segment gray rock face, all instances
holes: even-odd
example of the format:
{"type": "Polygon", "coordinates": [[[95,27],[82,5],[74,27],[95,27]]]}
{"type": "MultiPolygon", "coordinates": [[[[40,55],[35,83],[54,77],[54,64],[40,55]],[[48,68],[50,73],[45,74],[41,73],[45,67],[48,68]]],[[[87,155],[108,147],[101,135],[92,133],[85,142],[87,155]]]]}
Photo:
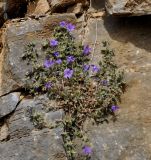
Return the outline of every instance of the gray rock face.
{"type": "MultiPolygon", "coordinates": [[[[43,36],[46,40],[47,37],[49,39],[51,36],[52,30],[53,32],[54,25],[59,24],[59,22],[64,20],[74,22],[76,18],[75,18],[74,14],[65,14],[63,15],[49,16],[39,20],[30,19],[26,21],[22,22],[19,23],[15,22],[10,25],[7,26],[6,31],[3,35],[5,40],[4,39],[3,46],[6,46],[5,47],[3,51],[4,57],[2,71],[1,84],[0,91],[0,95],[2,95],[18,88],[25,85],[25,75],[29,70],[32,66],[26,64],[26,62],[21,60],[21,57],[24,53],[25,47],[28,43],[33,41],[35,39],[37,44],[43,40],[43,36]]],[[[37,49],[40,56],[41,54],[41,45],[37,45],[37,49]]],[[[41,56],[40,60],[42,64],[45,58],[41,56]]]]}
{"type": "Polygon", "coordinates": [[[149,0],[119,0],[121,1],[117,0],[107,0],[106,4],[107,12],[108,10],[109,14],[113,15],[126,16],[135,16],[151,14],[151,1],[149,0]]]}
{"type": "Polygon", "coordinates": [[[111,120],[108,124],[104,123],[99,126],[94,126],[89,122],[84,126],[87,128],[91,141],[93,144],[93,151],[92,160],[151,160],[151,126],[151,120],[150,116],[151,110],[151,105],[150,101],[151,97],[151,88],[150,84],[151,74],[151,46],[149,42],[151,41],[151,34],[150,30],[151,26],[151,17],[137,17],[125,18],[105,17],[96,20],[92,19],[89,19],[87,28],[88,32],[86,33],[85,42],[93,46],[96,40],[95,54],[93,60],[96,64],[100,56],[99,52],[101,49],[101,42],[105,40],[109,42],[112,45],[110,47],[114,49],[116,55],[115,60],[119,67],[125,70],[125,76],[127,84],[127,88],[126,91],[122,97],[122,103],[118,105],[120,106],[120,110],[116,113],[117,117],[117,120],[114,124],[111,120]]]}
{"type": "Polygon", "coordinates": [[[43,160],[66,160],[64,152],[62,147],[60,147],[60,143],[58,141],[57,136],[55,139],[54,134],[54,132],[45,129],[41,131],[33,131],[30,135],[29,137],[22,137],[19,139],[9,141],[4,143],[3,141],[0,145],[0,156],[1,160],[43,160]]]}
{"type": "Polygon", "coordinates": [[[20,97],[19,99],[20,93],[11,93],[7,95],[0,98],[0,118],[1,118],[7,115],[13,111],[14,111],[17,106],[18,103],[20,99],[20,97]]]}
{"type": "MultiPolygon", "coordinates": [[[[121,105],[119,103],[120,109],[117,113],[117,120],[115,123],[111,122],[108,124],[102,124],[99,126],[93,126],[89,121],[86,123],[84,128],[88,131],[88,135],[93,145],[93,149],[92,160],[151,160],[151,120],[150,116],[151,110],[151,105],[150,101],[151,97],[151,85],[150,81],[151,77],[151,46],[149,42],[151,41],[151,34],[150,30],[151,26],[151,17],[146,17],[116,18],[103,16],[103,18],[96,18],[98,19],[89,18],[85,30],[86,31],[84,37],[85,43],[95,47],[93,62],[97,63],[100,58],[101,42],[105,40],[109,42],[114,50],[116,55],[115,60],[119,67],[125,70],[126,74],[125,76],[128,88],[126,92],[123,96],[121,105]]],[[[46,120],[52,123],[56,120],[60,120],[63,114],[62,110],[54,112],[50,111],[55,104],[50,103],[46,97],[38,97],[38,99],[24,100],[20,103],[15,112],[3,127],[0,126],[0,160],[64,160],[66,159],[60,135],[62,132],[62,128],[36,130],[26,113],[27,106],[35,108],[37,112],[42,112],[46,120]],[[10,136],[10,140],[6,139],[10,136]],[[45,109],[48,111],[45,113],[45,109]]],[[[29,19],[23,22],[15,22],[6,25],[5,40],[2,45],[6,47],[3,50],[4,58],[3,65],[3,73],[0,79],[1,84],[0,91],[1,94],[7,93],[25,84],[23,78],[28,68],[25,64],[20,62],[19,56],[23,53],[24,44],[35,39],[41,40],[44,37],[49,38],[53,29],[53,24],[63,20],[75,21],[74,15],[64,14],[63,15],[49,16],[39,20],[29,19]]],[[[144,5],[148,1],[144,1],[144,5]]]]}
{"type": "MultiPolygon", "coordinates": [[[[45,104],[48,100],[44,98],[46,97],[40,97],[34,100],[30,99],[26,99],[21,102],[17,108],[15,112],[10,118],[8,122],[8,128],[9,128],[8,132],[10,140],[6,142],[0,142],[0,159],[3,160],[56,160],[66,160],[65,153],[63,149],[63,143],[61,138],[62,128],[48,129],[44,128],[41,130],[35,129],[32,122],[27,114],[27,109],[29,106],[32,108],[36,109],[36,111],[42,112],[42,111],[46,105],[44,104],[42,99],[45,99],[45,104]]],[[[50,111],[52,112],[47,112],[47,117],[49,114],[50,118],[47,120],[50,122],[55,122],[59,117],[60,119],[60,112],[50,111]]]]}

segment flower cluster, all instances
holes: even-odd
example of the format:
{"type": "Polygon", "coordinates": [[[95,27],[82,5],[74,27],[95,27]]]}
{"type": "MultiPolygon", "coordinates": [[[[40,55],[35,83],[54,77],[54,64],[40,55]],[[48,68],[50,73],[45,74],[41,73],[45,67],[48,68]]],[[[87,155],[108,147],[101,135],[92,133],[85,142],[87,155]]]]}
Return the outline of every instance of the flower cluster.
{"type": "Polygon", "coordinates": [[[60,26],[65,28],[70,32],[74,31],[75,29],[75,25],[71,24],[73,23],[68,23],[64,21],[62,21],[61,23],[60,21],[60,26]]]}
{"type": "MultiPolygon", "coordinates": [[[[60,64],[64,62],[67,62],[65,63],[70,64],[76,61],[76,60],[75,56],[71,54],[67,56],[66,55],[66,60],[60,58],[61,55],[60,55],[59,51],[55,51],[53,54],[53,57],[54,55],[55,59],[49,59],[47,58],[44,62],[44,67],[48,69],[52,67],[56,64],[60,64]]],[[[73,24],[65,22],[66,21],[62,21],[61,23],[60,21],[60,27],[65,28],[66,28],[68,32],[74,31],[75,27],[73,24]]],[[[83,65],[83,71],[86,72],[90,70],[91,67],[92,71],[93,72],[97,73],[100,69],[101,68],[95,65],[83,65]]],[[[71,68],[66,68],[64,71],[64,78],[68,79],[72,78],[72,77],[74,73],[74,69],[70,67],[71,68]]],[[[81,53],[81,58],[84,54],[84,56],[88,56],[92,50],[89,46],[90,45],[85,45],[84,44],[83,49],[81,53]]],[[[59,40],[55,39],[51,39],[53,40],[50,40],[50,47],[57,49],[57,48],[59,44],[59,40]]]]}
{"type": "MultiPolygon", "coordinates": [[[[108,47],[107,43],[104,42],[103,45],[104,49],[101,50],[102,55],[102,59],[98,65],[90,61],[92,49],[88,44],[82,45],[81,43],[80,45],[76,43],[75,38],[73,38],[72,33],[75,29],[75,25],[64,21],[62,21],[54,30],[53,38],[46,41],[46,44],[42,51],[45,55],[45,58],[42,64],[33,65],[33,71],[27,76],[33,83],[29,83],[29,87],[30,93],[35,94],[43,94],[47,93],[49,98],[57,101],[64,111],[64,117],[62,121],[64,128],[64,132],[62,135],[65,146],[66,152],[69,158],[74,160],[76,156],[75,155],[74,139],[81,138],[82,142],[81,148],[82,156],[91,157],[92,152],[92,148],[87,139],[85,135],[86,133],[82,130],[84,123],[87,118],[93,119],[97,124],[107,120],[108,116],[110,115],[114,117],[116,112],[119,108],[117,104],[120,102],[120,96],[122,92],[124,82],[123,81],[123,74],[117,70],[117,66],[113,63],[112,58],[114,56],[113,52],[108,47]]],[[[32,56],[33,61],[39,63],[38,56],[32,56]]],[[[27,57],[25,54],[25,59],[31,58],[28,52],[27,57]]],[[[30,51],[32,52],[34,45],[30,46],[30,51]]]]}
{"type": "Polygon", "coordinates": [[[92,72],[96,73],[100,71],[100,67],[95,65],[84,65],[83,68],[84,71],[86,72],[90,70],[91,68],[92,70],[92,72]]]}

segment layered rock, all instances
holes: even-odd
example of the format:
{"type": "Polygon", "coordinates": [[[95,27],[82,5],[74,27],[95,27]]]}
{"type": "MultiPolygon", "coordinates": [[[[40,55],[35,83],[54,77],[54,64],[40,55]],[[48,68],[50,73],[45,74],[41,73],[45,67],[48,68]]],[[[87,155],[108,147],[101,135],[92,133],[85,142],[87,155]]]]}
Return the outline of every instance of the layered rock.
{"type": "MultiPolygon", "coordinates": [[[[53,160],[66,160],[65,152],[63,148],[63,143],[61,138],[62,128],[56,127],[58,128],[52,129],[43,128],[40,130],[34,128],[33,122],[30,117],[30,111],[27,111],[28,107],[33,108],[37,113],[41,113],[44,109],[44,107],[47,101],[47,99],[41,97],[37,98],[33,100],[32,99],[28,99],[22,100],[22,101],[18,106],[15,112],[10,118],[7,122],[7,128],[5,124],[2,128],[0,126],[0,159],[3,160],[32,160],[44,160],[48,159],[53,160]],[[7,139],[4,138],[9,138],[7,139]]],[[[55,122],[55,120],[61,117],[61,111],[59,112],[48,111],[46,115],[43,117],[48,119],[47,122],[50,123],[55,122]]]]}
{"type": "Polygon", "coordinates": [[[0,98],[0,118],[2,118],[7,115],[14,111],[17,106],[18,102],[19,104],[20,98],[20,93],[11,93],[7,95],[0,98]]]}
{"type": "Polygon", "coordinates": [[[116,0],[107,0],[106,5],[107,10],[109,14],[113,15],[126,16],[135,16],[151,14],[151,1],[149,0],[120,0],[122,1],[116,0]]]}
{"type": "MultiPolygon", "coordinates": [[[[104,123],[98,126],[92,125],[89,120],[86,122],[84,127],[88,134],[93,146],[92,160],[151,160],[151,120],[150,116],[151,110],[151,106],[150,102],[151,96],[151,89],[150,85],[151,73],[151,46],[149,42],[151,41],[151,34],[150,30],[151,26],[151,17],[135,17],[128,19],[121,19],[104,16],[102,19],[101,14],[96,18],[98,19],[89,18],[85,29],[85,35],[81,37],[84,39],[84,44],[90,44],[94,49],[93,63],[97,63],[100,58],[101,42],[105,40],[110,42],[111,46],[115,51],[115,60],[119,67],[123,68],[126,74],[127,89],[122,98],[122,103],[120,104],[120,109],[117,113],[117,122],[104,123]]],[[[44,160],[48,159],[53,160],[66,160],[65,152],[63,148],[63,143],[61,138],[62,128],[50,129],[42,128],[42,130],[36,129],[27,112],[28,107],[34,108],[38,112],[42,113],[47,121],[53,124],[56,119],[61,119],[63,114],[62,110],[54,111],[49,111],[54,107],[54,103],[47,103],[48,99],[39,97],[36,99],[25,99],[18,103],[18,98],[12,98],[12,93],[5,95],[4,94],[11,92],[24,86],[25,84],[25,78],[24,76],[30,67],[25,64],[20,58],[23,53],[26,44],[35,40],[38,44],[37,49],[40,55],[40,47],[39,42],[45,38],[50,38],[55,24],[57,24],[61,21],[65,20],[66,21],[76,22],[75,14],[61,14],[63,15],[47,16],[38,20],[29,18],[20,22],[17,21],[6,24],[5,32],[3,32],[3,47],[1,60],[2,74],[0,77],[0,95],[3,95],[0,100],[1,103],[0,108],[1,118],[4,120],[0,122],[0,160],[44,160]],[[6,118],[7,115],[11,116],[6,118]]],[[[81,33],[80,31],[81,25],[80,25],[77,32],[81,33]]],[[[141,5],[147,4],[149,2],[145,1],[141,5]]],[[[135,9],[135,4],[132,9],[135,9]]],[[[40,61],[43,61],[42,56],[40,61]]]]}
{"type": "Polygon", "coordinates": [[[100,58],[101,42],[105,40],[110,43],[110,47],[114,49],[115,53],[115,60],[119,67],[124,69],[125,73],[125,77],[127,85],[126,91],[122,97],[122,102],[120,105],[119,103],[120,109],[117,113],[117,120],[114,124],[111,120],[109,123],[104,123],[99,126],[94,126],[88,121],[85,126],[90,138],[93,145],[93,153],[92,160],[151,160],[151,126],[151,120],[150,116],[151,110],[151,105],[150,101],[151,97],[151,88],[150,84],[151,74],[151,47],[149,42],[151,41],[151,34],[150,30],[151,26],[151,17],[131,17],[130,19],[110,17],[106,17],[101,18],[97,19],[90,19],[88,22],[87,31],[85,39],[85,43],[88,43],[95,47],[95,52],[93,60],[95,64],[100,58]]]}
{"type": "Polygon", "coordinates": [[[49,16],[45,17],[39,20],[40,21],[33,19],[28,19],[27,21],[21,22],[20,22],[18,26],[18,22],[15,22],[7,25],[6,31],[3,34],[5,40],[3,42],[3,46],[4,46],[2,55],[4,55],[3,58],[2,74],[1,79],[0,95],[2,95],[10,92],[22,87],[26,84],[26,80],[25,76],[31,67],[32,66],[25,64],[27,63],[21,59],[22,55],[24,54],[25,48],[26,45],[34,40],[37,42],[37,48],[36,48],[40,57],[40,60],[42,64],[44,60],[44,54],[41,53],[41,46],[40,44],[44,37],[49,39],[51,36],[51,34],[55,25],[59,24],[59,22],[64,20],[74,22],[75,18],[74,14],[63,14],[65,15],[49,16]]]}
{"type": "Polygon", "coordinates": [[[67,8],[78,3],[81,3],[85,8],[88,4],[88,1],[86,0],[48,0],[51,7],[51,12],[60,12],[58,13],[64,12],[68,9],[67,8]]]}
{"type": "Polygon", "coordinates": [[[39,0],[35,2],[29,2],[27,11],[27,15],[32,15],[30,14],[35,15],[37,16],[46,14],[50,9],[50,8],[49,4],[47,0],[39,0]]]}

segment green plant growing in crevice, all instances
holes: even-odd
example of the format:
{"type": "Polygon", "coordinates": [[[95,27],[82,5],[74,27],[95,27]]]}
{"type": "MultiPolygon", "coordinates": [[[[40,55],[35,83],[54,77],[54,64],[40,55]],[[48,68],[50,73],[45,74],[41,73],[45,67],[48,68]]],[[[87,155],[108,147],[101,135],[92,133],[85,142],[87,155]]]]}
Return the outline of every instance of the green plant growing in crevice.
{"type": "MultiPolygon", "coordinates": [[[[120,101],[120,97],[123,92],[124,82],[124,76],[123,72],[119,71],[116,65],[113,61],[114,52],[110,50],[107,42],[103,42],[103,44],[100,56],[102,55],[99,65],[91,64],[90,58],[92,49],[87,45],[83,45],[74,38],[71,33],[75,28],[73,24],[62,21],[60,25],[55,27],[53,37],[51,40],[46,40],[46,42],[42,44],[42,52],[46,55],[43,63],[41,65],[38,60],[39,57],[35,49],[35,45],[31,44],[27,45],[26,52],[22,58],[27,61],[28,65],[31,62],[33,65],[32,71],[27,74],[27,86],[31,94],[35,95],[42,94],[47,94],[49,98],[57,101],[59,105],[64,111],[65,115],[61,123],[62,123],[64,130],[62,137],[64,142],[64,146],[69,160],[75,160],[78,154],[75,150],[76,146],[75,142],[77,138],[82,140],[81,141],[83,155],[80,159],[87,160],[91,158],[92,148],[89,140],[83,128],[86,120],[90,119],[98,124],[108,120],[108,117],[112,116],[114,118],[116,117],[114,113],[119,108],[117,105],[120,101]]],[[[39,120],[40,116],[33,118],[39,120]]]]}
{"type": "Polygon", "coordinates": [[[33,108],[29,106],[28,106],[26,110],[26,116],[29,117],[33,124],[37,129],[41,129],[46,128],[47,124],[47,123],[44,118],[44,114],[42,112],[38,112],[33,108]]]}

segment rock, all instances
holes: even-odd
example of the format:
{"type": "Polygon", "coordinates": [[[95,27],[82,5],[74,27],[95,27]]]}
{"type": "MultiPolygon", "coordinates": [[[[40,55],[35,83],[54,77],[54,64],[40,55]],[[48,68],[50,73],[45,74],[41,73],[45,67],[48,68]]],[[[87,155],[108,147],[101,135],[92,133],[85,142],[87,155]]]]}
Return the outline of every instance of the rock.
{"type": "MultiPolygon", "coordinates": [[[[54,160],[67,160],[64,152],[62,138],[61,139],[62,128],[58,127],[53,129],[50,129],[44,128],[40,130],[35,129],[34,125],[29,116],[27,113],[27,110],[29,106],[35,109],[40,112],[42,111],[42,108],[45,108],[45,104],[46,102],[47,104],[47,100],[44,96],[34,99],[23,99],[19,105],[18,106],[15,112],[10,118],[8,121],[9,135],[9,140],[5,142],[1,142],[0,145],[0,159],[3,160],[32,160],[49,160],[47,159],[54,160]],[[45,99],[45,103],[44,104],[43,105],[43,100],[45,99]]],[[[47,114],[51,115],[51,121],[55,122],[56,118],[60,117],[60,113],[53,111],[49,111],[51,112],[47,112],[47,114]]]]}
{"type": "Polygon", "coordinates": [[[36,15],[43,15],[49,11],[50,9],[50,8],[49,4],[47,0],[39,0],[37,3],[35,10],[33,14],[36,15]]]}
{"type": "Polygon", "coordinates": [[[97,18],[105,16],[105,12],[101,11],[103,12],[95,12],[90,14],[91,16],[91,18],[97,18]]]}
{"type": "Polygon", "coordinates": [[[115,0],[107,0],[106,4],[106,8],[109,14],[113,15],[124,16],[133,16],[146,15],[151,14],[151,1],[149,0],[121,0],[123,1],[115,0]]]}
{"type": "Polygon", "coordinates": [[[85,126],[87,129],[90,139],[93,145],[93,151],[92,160],[150,160],[151,158],[151,120],[150,116],[151,110],[151,105],[150,101],[151,97],[151,88],[150,84],[151,74],[151,46],[149,42],[151,41],[151,35],[150,31],[151,25],[151,17],[141,17],[121,18],[109,17],[105,16],[102,18],[88,20],[88,25],[86,29],[85,44],[91,44],[92,48],[96,41],[95,48],[94,59],[92,60],[96,63],[100,58],[101,42],[105,40],[110,43],[110,48],[113,48],[115,52],[115,61],[120,68],[125,70],[125,77],[127,85],[126,91],[122,97],[121,104],[119,104],[120,110],[116,113],[117,117],[117,120],[114,124],[111,120],[108,124],[104,123],[98,126],[94,126],[88,121],[85,126]]]}
{"type": "Polygon", "coordinates": [[[0,143],[0,155],[1,160],[44,160],[67,160],[64,153],[63,148],[57,137],[54,136],[54,132],[53,131],[49,131],[46,129],[45,129],[41,131],[33,131],[30,135],[29,137],[23,137],[5,142],[0,143]]]}
{"type": "Polygon", "coordinates": [[[5,13],[6,12],[8,16],[8,18],[23,17],[25,15],[27,7],[28,1],[26,0],[10,0],[6,1],[5,13]]]}
{"type": "MultiPolygon", "coordinates": [[[[91,14],[98,19],[89,18],[85,27],[85,35],[80,36],[84,39],[84,44],[90,44],[95,49],[93,61],[96,64],[100,58],[101,42],[105,40],[110,42],[111,46],[109,46],[115,50],[115,61],[121,69],[124,69],[125,73],[125,77],[127,84],[127,88],[125,93],[122,97],[122,102],[120,105],[120,110],[115,113],[117,116],[117,120],[114,124],[111,120],[108,124],[104,123],[98,126],[92,125],[89,120],[84,127],[88,132],[88,135],[93,145],[93,149],[92,160],[151,160],[151,120],[150,116],[151,110],[151,105],[150,101],[151,97],[151,85],[150,81],[151,77],[151,46],[149,42],[151,41],[151,34],[150,30],[151,26],[151,17],[147,17],[115,18],[102,15],[102,12],[94,12],[97,14],[91,14]]],[[[44,119],[52,123],[56,120],[60,120],[63,114],[63,110],[55,111],[49,111],[57,104],[53,104],[47,101],[45,97],[38,97],[38,99],[24,100],[20,103],[13,115],[10,118],[8,122],[8,133],[10,140],[5,141],[6,136],[2,137],[2,142],[0,144],[0,159],[5,160],[13,159],[18,160],[31,160],[62,159],[66,159],[60,135],[62,132],[62,128],[50,129],[43,128],[42,130],[35,129],[26,112],[27,105],[33,108],[44,115],[44,119]]],[[[61,14],[63,15],[49,16],[37,20],[33,19],[29,19],[23,22],[11,22],[10,24],[6,24],[6,30],[3,35],[3,50],[2,55],[4,55],[2,70],[0,93],[3,94],[8,93],[12,90],[22,87],[25,83],[23,79],[26,72],[29,68],[21,62],[19,57],[23,53],[24,43],[29,42],[36,38],[38,43],[42,38],[50,38],[51,33],[54,25],[60,21],[65,20],[74,22],[76,19],[73,14],[61,14]]],[[[81,24],[78,24],[78,31],[82,29],[81,24]]]]}
{"type": "Polygon", "coordinates": [[[1,0],[0,1],[0,27],[3,25],[4,21],[4,13],[5,3],[1,0]]]}
{"type": "Polygon", "coordinates": [[[3,15],[4,9],[4,2],[1,2],[0,0],[0,17],[4,16],[3,15]]]}
{"type": "Polygon", "coordinates": [[[17,106],[17,105],[20,100],[20,93],[11,93],[7,95],[0,98],[0,118],[1,118],[9,114],[14,111],[17,106]]]}
{"type": "Polygon", "coordinates": [[[51,11],[54,12],[60,12],[58,13],[66,12],[67,7],[71,6],[78,3],[82,3],[83,6],[87,6],[88,4],[87,0],[49,0],[49,2],[51,7],[51,11]]]}
{"type": "Polygon", "coordinates": [[[51,7],[51,11],[54,12],[60,12],[61,10],[60,9],[64,10],[65,8],[71,5],[75,4],[75,0],[51,0],[50,3],[51,7]]]}
{"type": "Polygon", "coordinates": [[[45,114],[44,117],[45,115],[45,119],[48,123],[49,122],[50,127],[52,127],[56,125],[56,122],[60,122],[62,119],[64,115],[64,113],[62,109],[60,109],[54,112],[50,112],[45,114]]]}
{"type": "Polygon", "coordinates": [[[83,11],[83,7],[82,3],[78,3],[74,5],[75,6],[70,7],[67,9],[67,13],[73,13],[78,14],[82,14],[84,10],[83,11]]]}
{"type": "Polygon", "coordinates": [[[90,12],[103,11],[105,7],[105,0],[100,0],[102,1],[98,0],[91,0],[90,2],[90,6],[88,11],[90,12]]]}
{"type": "Polygon", "coordinates": [[[32,1],[28,3],[27,10],[27,14],[26,12],[27,16],[29,15],[32,15],[34,12],[36,8],[37,4],[38,1],[32,1]]]}
{"type": "Polygon", "coordinates": [[[106,160],[110,159],[115,160],[150,160],[151,152],[150,153],[149,143],[146,137],[146,135],[149,139],[148,134],[150,130],[151,132],[151,129],[148,128],[147,130],[140,125],[138,124],[131,124],[128,122],[123,122],[125,123],[118,121],[120,122],[106,124],[102,124],[100,127],[96,126],[90,127],[90,124],[89,126],[89,130],[90,136],[93,146],[93,150],[92,159],[102,160],[106,160]]]}
{"type": "Polygon", "coordinates": [[[74,14],[63,14],[65,15],[60,15],[43,17],[43,18],[39,20],[31,19],[26,20],[28,21],[18,22],[13,22],[8,24],[8,26],[6,23],[6,31],[2,33],[4,34],[2,36],[4,40],[3,41],[3,46],[5,46],[2,51],[3,59],[2,71],[2,75],[0,78],[1,81],[0,86],[0,95],[2,95],[6,93],[8,93],[13,90],[15,90],[25,85],[26,81],[25,80],[25,75],[29,70],[31,67],[30,65],[28,66],[25,61],[22,61],[21,57],[24,53],[25,47],[28,43],[33,41],[34,39],[37,44],[37,50],[40,56],[40,62],[43,63],[44,59],[44,54],[41,53],[41,41],[44,39],[50,38],[52,33],[52,31],[55,25],[64,20],[65,21],[75,22],[76,20],[74,14]]]}
{"type": "Polygon", "coordinates": [[[8,131],[8,127],[6,123],[0,127],[0,141],[3,141],[7,139],[9,135],[8,131]]]}

